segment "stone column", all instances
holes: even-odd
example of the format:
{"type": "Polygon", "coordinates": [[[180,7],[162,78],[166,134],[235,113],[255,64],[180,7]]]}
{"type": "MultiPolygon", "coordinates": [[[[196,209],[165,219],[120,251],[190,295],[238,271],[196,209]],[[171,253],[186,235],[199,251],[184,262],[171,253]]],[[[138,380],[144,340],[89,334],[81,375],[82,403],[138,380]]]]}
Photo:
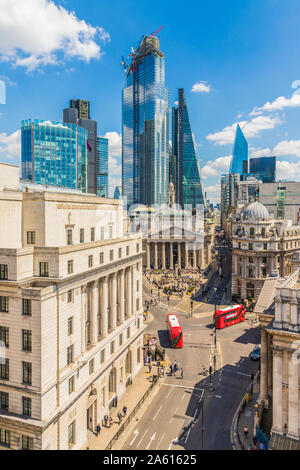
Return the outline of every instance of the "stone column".
{"type": "Polygon", "coordinates": [[[124,310],[125,312],[124,300],[125,300],[124,296],[125,282],[124,284],[125,271],[126,270],[122,269],[119,271],[120,279],[120,297],[119,295],[120,301],[119,309],[120,313],[120,323],[122,324],[124,321],[124,310]]]}
{"type": "Polygon", "coordinates": [[[178,246],[178,267],[181,268],[181,243],[179,242],[177,246],[178,246]]]}
{"type": "Polygon", "coordinates": [[[158,267],[158,249],[156,241],[154,244],[155,252],[155,261],[154,268],[157,269],[158,267]]]}
{"type": "Polygon", "coordinates": [[[259,279],[262,277],[261,269],[260,258],[261,257],[257,257],[256,260],[256,278],[259,279]]]}
{"type": "Polygon", "coordinates": [[[170,242],[170,269],[173,269],[174,265],[173,267],[173,244],[174,243],[170,242]]]}
{"type": "Polygon", "coordinates": [[[188,242],[185,242],[185,268],[188,269],[189,265],[188,252],[189,254],[188,249],[188,242]]]}
{"type": "Polygon", "coordinates": [[[268,406],[267,382],[267,351],[268,347],[267,340],[267,333],[264,328],[261,328],[261,354],[260,365],[261,369],[260,374],[260,395],[259,399],[264,402],[265,406],[269,407],[268,406]]]}
{"type": "Polygon", "coordinates": [[[193,268],[197,268],[197,260],[196,255],[197,253],[195,247],[193,250],[193,268]]]}
{"type": "Polygon", "coordinates": [[[110,302],[111,308],[111,328],[114,329],[116,328],[117,324],[117,313],[116,309],[117,297],[116,273],[113,273],[111,277],[111,304],[110,302]]]}
{"type": "Polygon", "coordinates": [[[85,285],[81,287],[81,353],[84,353],[85,349],[85,328],[87,301],[87,286],[85,285]]]}
{"type": "Polygon", "coordinates": [[[211,246],[210,241],[207,246],[207,264],[209,265],[211,261],[211,246]]]}
{"type": "Polygon", "coordinates": [[[297,360],[292,358],[293,352],[291,352],[289,356],[289,374],[288,381],[289,379],[288,388],[288,436],[295,439],[299,439],[299,374],[299,365],[297,360]]]}
{"type": "Polygon", "coordinates": [[[102,278],[102,326],[103,338],[108,332],[108,276],[106,276],[102,278]]]}
{"type": "Polygon", "coordinates": [[[162,269],[165,269],[166,267],[166,257],[165,248],[165,244],[166,243],[162,242],[162,269]]]}
{"type": "Polygon", "coordinates": [[[127,279],[127,296],[128,300],[127,303],[128,309],[127,314],[129,318],[132,314],[132,267],[130,267],[128,268],[127,279]]]}
{"type": "Polygon", "coordinates": [[[200,254],[200,268],[203,269],[204,267],[204,247],[202,246],[203,247],[199,250],[200,254]]]}
{"type": "Polygon", "coordinates": [[[146,258],[147,256],[146,265],[147,269],[150,269],[150,242],[149,244],[146,240],[146,247],[147,253],[146,258]]]}
{"type": "Polygon", "coordinates": [[[283,364],[282,351],[275,348],[273,350],[273,401],[274,405],[273,410],[273,430],[278,433],[282,435],[283,427],[282,404],[283,396],[282,380],[283,368],[283,364]]]}
{"type": "Polygon", "coordinates": [[[91,343],[94,344],[98,341],[98,327],[97,323],[99,310],[99,285],[98,281],[95,281],[93,285],[92,296],[92,302],[91,323],[91,343]]]}
{"type": "Polygon", "coordinates": [[[273,365],[272,348],[271,350],[272,342],[272,336],[269,332],[267,335],[268,354],[267,352],[267,365],[268,383],[267,388],[268,392],[268,396],[271,397],[272,395],[272,391],[273,387],[272,383],[273,365]]]}

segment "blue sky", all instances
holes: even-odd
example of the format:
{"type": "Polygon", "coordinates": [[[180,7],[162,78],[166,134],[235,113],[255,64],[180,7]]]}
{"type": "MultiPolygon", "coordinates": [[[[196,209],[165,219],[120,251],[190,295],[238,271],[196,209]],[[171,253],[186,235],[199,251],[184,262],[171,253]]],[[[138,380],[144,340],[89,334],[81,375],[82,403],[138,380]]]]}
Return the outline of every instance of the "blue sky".
{"type": "Polygon", "coordinates": [[[152,32],[164,25],[159,35],[162,50],[166,58],[166,83],[170,91],[170,107],[176,101],[178,87],[184,87],[198,151],[204,185],[211,200],[216,201],[219,196],[218,178],[228,169],[236,123],[240,122],[249,143],[250,153],[255,156],[276,154],[278,158],[278,177],[300,180],[300,77],[299,42],[300,0],[228,0],[175,2],[167,0],[138,1],[64,0],[0,0],[0,78],[6,85],[6,104],[0,104],[0,161],[20,163],[20,120],[27,118],[61,120],[63,107],[67,107],[71,97],[91,100],[91,116],[98,121],[99,134],[110,138],[110,181],[112,188],[120,182],[121,130],[121,91],[124,81],[120,60],[121,55],[127,56],[131,46],[136,46],[141,36],[152,32]]]}

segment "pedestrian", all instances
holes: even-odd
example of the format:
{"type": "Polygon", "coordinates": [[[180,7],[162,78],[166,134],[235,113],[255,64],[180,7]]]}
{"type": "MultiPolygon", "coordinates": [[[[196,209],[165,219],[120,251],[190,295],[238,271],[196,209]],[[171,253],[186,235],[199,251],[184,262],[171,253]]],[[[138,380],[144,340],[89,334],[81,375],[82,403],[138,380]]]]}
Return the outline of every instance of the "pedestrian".
{"type": "Polygon", "coordinates": [[[110,428],[113,423],[113,420],[110,416],[109,421],[109,426],[110,428]]]}
{"type": "Polygon", "coordinates": [[[183,367],[181,367],[181,379],[183,379],[183,367]]]}
{"type": "Polygon", "coordinates": [[[101,430],[101,426],[98,424],[96,428],[96,431],[98,437],[98,433],[99,434],[101,430]]]}
{"type": "Polygon", "coordinates": [[[250,444],[248,448],[248,450],[253,450],[253,446],[250,444]]]}
{"type": "Polygon", "coordinates": [[[150,362],[148,367],[149,371],[149,374],[151,374],[152,366],[150,362]]]}
{"type": "Polygon", "coordinates": [[[164,365],[163,367],[162,365],[162,377],[166,376],[165,375],[164,365]]]}
{"type": "Polygon", "coordinates": [[[108,427],[108,419],[109,421],[108,415],[105,415],[104,418],[105,427],[108,427]]]}
{"type": "Polygon", "coordinates": [[[174,370],[174,376],[175,376],[178,369],[178,366],[176,360],[174,362],[173,372],[174,370]]]}
{"type": "Polygon", "coordinates": [[[259,448],[261,450],[265,450],[265,446],[261,441],[259,448]]]}
{"type": "Polygon", "coordinates": [[[246,426],[244,426],[244,429],[243,429],[245,437],[247,438],[248,434],[248,427],[246,426]]]}
{"type": "Polygon", "coordinates": [[[121,423],[122,419],[122,415],[120,411],[117,413],[117,417],[119,418],[119,425],[121,423]]]}
{"type": "Polygon", "coordinates": [[[114,406],[117,407],[118,403],[118,398],[116,395],[114,401],[114,406]]]}
{"type": "Polygon", "coordinates": [[[172,377],[173,373],[173,367],[171,363],[170,368],[170,374],[172,377]]]}
{"type": "Polygon", "coordinates": [[[125,418],[127,412],[127,408],[124,404],[123,409],[123,414],[125,418]]]}
{"type": "Polygon", "coordinates": [[[206,370],[204,365],[202,365],[202,375],[206,375],[206,370]]]}

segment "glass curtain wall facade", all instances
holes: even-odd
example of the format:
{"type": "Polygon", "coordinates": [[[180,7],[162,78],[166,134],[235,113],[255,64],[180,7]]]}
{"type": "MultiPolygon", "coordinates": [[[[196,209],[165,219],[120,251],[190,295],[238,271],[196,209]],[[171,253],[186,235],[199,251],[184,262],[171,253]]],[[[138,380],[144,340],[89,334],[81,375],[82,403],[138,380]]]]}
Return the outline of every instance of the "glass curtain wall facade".
{"type": "Polygon", "coordinates": [[[97,191],[97,195],[103,197],[108,197],[108,139],[101,137],[97,137],[97,154],[96,171],[97,191]]]}
{"type": "Polygon", "coordinates": [[[21,146],[22,150],[21,165],[21,170],[22,178],[36,184],[49,185],[59,187],[81,190],[83,192],[87,192],[87,138],[88,134],[86,130],[74,124],[65,124],[52,121],[30,120],[23,120],[21,124],[21,146]]]}
{"type": "Polygon", "coordinates": [[[239,125],[237,125],[235,140],[233,148],[233,153],[231,161],[229,173],[233,173],[241,175],[248,173],[248,143],[244,136],[244,135],[239,125]]]}
{"type": "Polygon", "coordinates": [[[200,173],[200,167],[196,153],[196,146],[191,126],[185,97],[183,89],[178,89],[178,108],[172,108],[172,165],[171,163],[172,179],[174,184],[176,196],[176,202],[183,206],[190,205],[194,208],[198,205],[205,205],[205,201],[200,173]]]}
{"type": "Polygon", "coordinates": [[[165,61],[163,53],[159,49],[159,41],[156,37],[145,36],[139,46],[127,72],[126,83],[122,96],[122,188],[123,196],[127,201],[128,206],[138,203],[147,205],[167,203],[169,175],[169,92],[165,85],[165,61]]]}
{"type": "Polygon", "coordinates": [[[275,156],[271,157],[267,157],[251,158],[249,161],[250,167],[249,171],[251,175],[259,178],[265,183],[270,183],[276,181],[276,157],[275,156]]]}

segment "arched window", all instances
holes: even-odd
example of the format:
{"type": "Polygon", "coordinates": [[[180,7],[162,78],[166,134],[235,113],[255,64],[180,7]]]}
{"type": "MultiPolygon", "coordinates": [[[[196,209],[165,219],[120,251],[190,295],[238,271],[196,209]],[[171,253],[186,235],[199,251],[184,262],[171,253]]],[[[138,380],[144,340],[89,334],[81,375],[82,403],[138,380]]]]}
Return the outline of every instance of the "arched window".
{"type": "Polygon", "coordinates": [[[263,227],[261,231],[261,236],[264,237],[266,236],[266,231],[264,227],[263,227]]]}
{"type": "Polygon", "coordinates": [[[250,231],[250,237],[254,237],[255,233],[253,226],[252,228],[251,226],[250,231]]]}

